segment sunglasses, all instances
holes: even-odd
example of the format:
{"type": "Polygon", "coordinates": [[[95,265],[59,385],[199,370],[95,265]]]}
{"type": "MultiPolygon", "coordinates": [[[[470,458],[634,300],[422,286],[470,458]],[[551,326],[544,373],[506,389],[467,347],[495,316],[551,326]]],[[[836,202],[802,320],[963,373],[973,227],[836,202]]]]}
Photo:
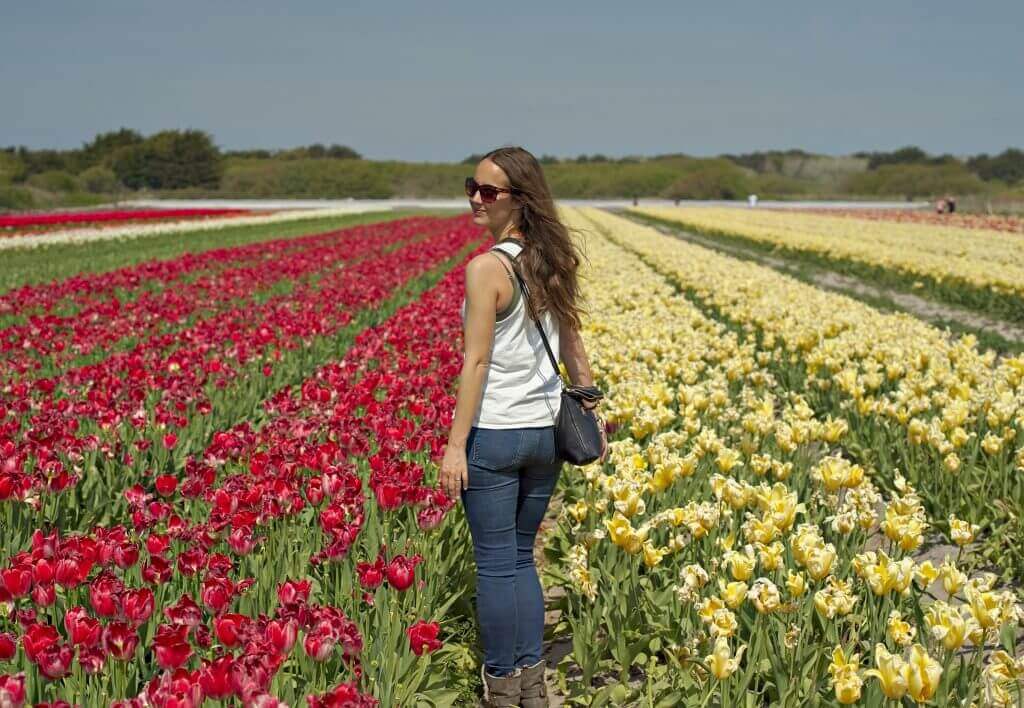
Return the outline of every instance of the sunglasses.
{"type": "Polygon", "coordinates": [[[472,198],[475,193],[479,191],[482,203],[494,203],[498,198],[498,194],[502,192],[515,193],[516,189],[503,188],[492,185],[477,183],[475,179],[471,177],[467,177],[465,181],[465,190],[467,197],[472,198]]]}

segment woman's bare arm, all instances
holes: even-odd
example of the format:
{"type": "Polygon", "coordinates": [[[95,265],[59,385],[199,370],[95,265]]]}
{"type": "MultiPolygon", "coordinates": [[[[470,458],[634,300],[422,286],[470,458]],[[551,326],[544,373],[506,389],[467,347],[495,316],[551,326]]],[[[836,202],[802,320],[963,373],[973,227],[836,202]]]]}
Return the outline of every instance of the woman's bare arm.
{"type": "Polygon", "coordinates": [[[483,258],[477,257],[467,265],[465,272],[466,280],[466,320],[464,334],[464,361],[459,379],[456,396],[456,406],[448,442],[449,447],[464,449],[476,410],[479,405],[492,349],[496,315],[496,305],[499,292],[496,284],[500,281],[495,270],[502,267],[494,258],[483,258]]]}
{"type": "Polygon", "coordinates": [[[564,363],[570,380],[574,385],[585,386],[593,386],[593,379],[589,362],[582,338],[578,330],[565,326],[560,331],[559,342],[560,358],[564,363]]]}

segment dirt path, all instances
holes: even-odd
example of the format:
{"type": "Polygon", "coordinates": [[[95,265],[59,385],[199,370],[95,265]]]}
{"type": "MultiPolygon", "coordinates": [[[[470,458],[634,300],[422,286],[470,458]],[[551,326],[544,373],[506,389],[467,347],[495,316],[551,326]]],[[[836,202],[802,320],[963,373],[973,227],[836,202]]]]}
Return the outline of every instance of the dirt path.
{"type": "MultiPolygon", "coordinates": [[[[974,311],[940,303],[906,292],[889,288],[881,288],[862,279],[815,266],[800,264],[745,248],[693,233],[684,229],[660,225],[655,226],[638,219],[631,219],[639,223],[654,228],[664,234],[731,256],[749,260],[810,282],[819,287],[860,299],[867,298],[886,301],[898,309],[940,327],[951,322],[975,332],[995,335],[1010,342],[1024,343],[1024,328],[1001,320],[987,317],[974,311]]],[[[620,217],[631,218],[627,213],[617,212],[620,217]]]]}
{"type": "MultiPolygon", "coordinates": [[[[564,705],[564,699],[558,687],[556,677],[556,667],[563,657],[571,651],[571,641],[562,639],[553,641],[545,639],[543,657],[546,663],[546,680],[550,707],[560,707],[564,705]]],[[[549,508],[539,528],[534,547],[535,561],[539,576],[548,561],[544,555],[543,550],[547,540],[547,536],[555,527],[557,517],[562,507],[562,495],[557,490],[549,504],[549,508]]],[[[560,610],[547,610],[545,614],[545,628],[551,628],[559,622],[560,610]]],[[[544,592],[546,604],[557,598],[562,593],[561,588],[544,585],[544,592]]],[[[562,474],[566,473],[564,468],[562,474]]]]}

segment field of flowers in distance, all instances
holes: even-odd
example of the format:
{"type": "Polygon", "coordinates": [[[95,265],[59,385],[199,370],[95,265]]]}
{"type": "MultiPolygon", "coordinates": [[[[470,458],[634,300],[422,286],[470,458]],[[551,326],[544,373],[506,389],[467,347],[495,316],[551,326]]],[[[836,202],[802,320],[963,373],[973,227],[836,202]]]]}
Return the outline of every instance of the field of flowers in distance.
{"type": "MultiPolygon", "coordinates": [[[[474,706],[480,660],[474,632],[472,547],[459,505],[438,489],[435,476],[451,420],[462,353],[460,311],[465,263],[490,240],[467,216],[332,215],[308,222],[279,221],[128,239],[116,254],[107,240],[22,251],[0,299],[0,705],[163,706],[474,706]],[[108,267],[73,270],[94,252],[108,267]],[[62,253],[48,279],[43,260],[62,253]]],[[[609,426],[610,454],[606,462],[566,469],[543,538],[543,581],[549,598],[550,694],[560,703],[583,706],[1020,705],[1024,678],[1021,583],[1024,573],[1024,358],[982,350],[977,341],[682,240],[607,210],[563,207],[585,253],[580,282],[588,313],[583,334],[609,426]]],[[[817,214],[701,209],[657,213],[704,234],[774,243],[792,257],[832,258],[962,292],[971,306],[999,308],[1018,297],[1013,230],[917,235],[918,223],[817,214]],[[925,255],[913,262],[898,256],[910,241],[925,255]]]]}

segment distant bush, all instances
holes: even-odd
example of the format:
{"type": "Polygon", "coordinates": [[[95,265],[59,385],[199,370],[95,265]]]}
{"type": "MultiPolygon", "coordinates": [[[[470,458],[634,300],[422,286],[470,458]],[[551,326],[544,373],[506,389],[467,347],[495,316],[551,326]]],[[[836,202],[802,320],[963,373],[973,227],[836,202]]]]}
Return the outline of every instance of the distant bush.
{"type": "Polygon", "coordinates": [[[35,201],[30,190],[24,187],[10,186],[0,186],[0,208],[6,209],[19,210],[30,209],[35,205],[35,201]]]}
{"type": "Polygon", "coordinates": [[[853,175],[845,183],[846,190],[852,194],[878,196],[892,196],[901,195],[907,198],[939,196],[948,193],[963,195],[985,191],[985,185],[979,178],[960,163],[954,162],[937,165],[904,164],[898,165],[885,165],[876,170],[853,175]]]}
{"type": "Polygon", "coordinates": [[[1024,182],[1024,151],[1010,148],[992,158],[986,154],[979,155],[968,160],[967,167],[980,176],[983,180],[999,180],[1009,185],[1024,182]]]}
{"type": "Polygon", "coordinates": [[[764,197],[805,195],[814,193],[815,187],[814,183],[779,174],[766,173],[757,176],[752,187],[752,191],[764,197]]]}
{"type": "Polygon", "coordinates": [[[117,150],[111,158],[111,166],[120,182],[129,188],[176,189],[191,187],[215,188],[219,185],[223,169],[221,157],[210,136],[198,130],[178,131],[161,131],[147,138],[144,142],[123,147],[117,150]]]}
{"type": "Polygon", "coordinates": [[[60,170],[51,170],[31,175],[27,181],[29,185],[52,192],[70,192],[78,190],[80,186],[75,176],[64,171],[60,170]]]}
{"type": "Polygon", "coordinates": [[[365,198],[387,198],[393,195],[392,182],[387,173],[381,166],[387,163],[370,163],[362,160],[314,159],[297,159],[281,161],[234,161],[226,168],[221,191],[227,194],[241,194],[262,197],[278,196],[282,197],[365,198]]]}
{"type": "Polygon", "coordinates": [[[25,174],[25,166],[17,156],[11,151],[0,151],[0,185],[5,185],[22,179],[25,174]]]}
{"type": "Polygon", "coordinates": [[[726,159],[705,161],[688,174],[675,181],[664,190],[662,196],[671,199],[740,199],[752,192],[752,183],[743,172],[726,159]]]}
{"type": "Polygon", "coordinates": [[[88,192],[96,194],[107,194],[117,192],[121,187],[116,175],[110,168],[98,165],[89,168],[78,175],[78,179],[84,189],[88,192]]]}

